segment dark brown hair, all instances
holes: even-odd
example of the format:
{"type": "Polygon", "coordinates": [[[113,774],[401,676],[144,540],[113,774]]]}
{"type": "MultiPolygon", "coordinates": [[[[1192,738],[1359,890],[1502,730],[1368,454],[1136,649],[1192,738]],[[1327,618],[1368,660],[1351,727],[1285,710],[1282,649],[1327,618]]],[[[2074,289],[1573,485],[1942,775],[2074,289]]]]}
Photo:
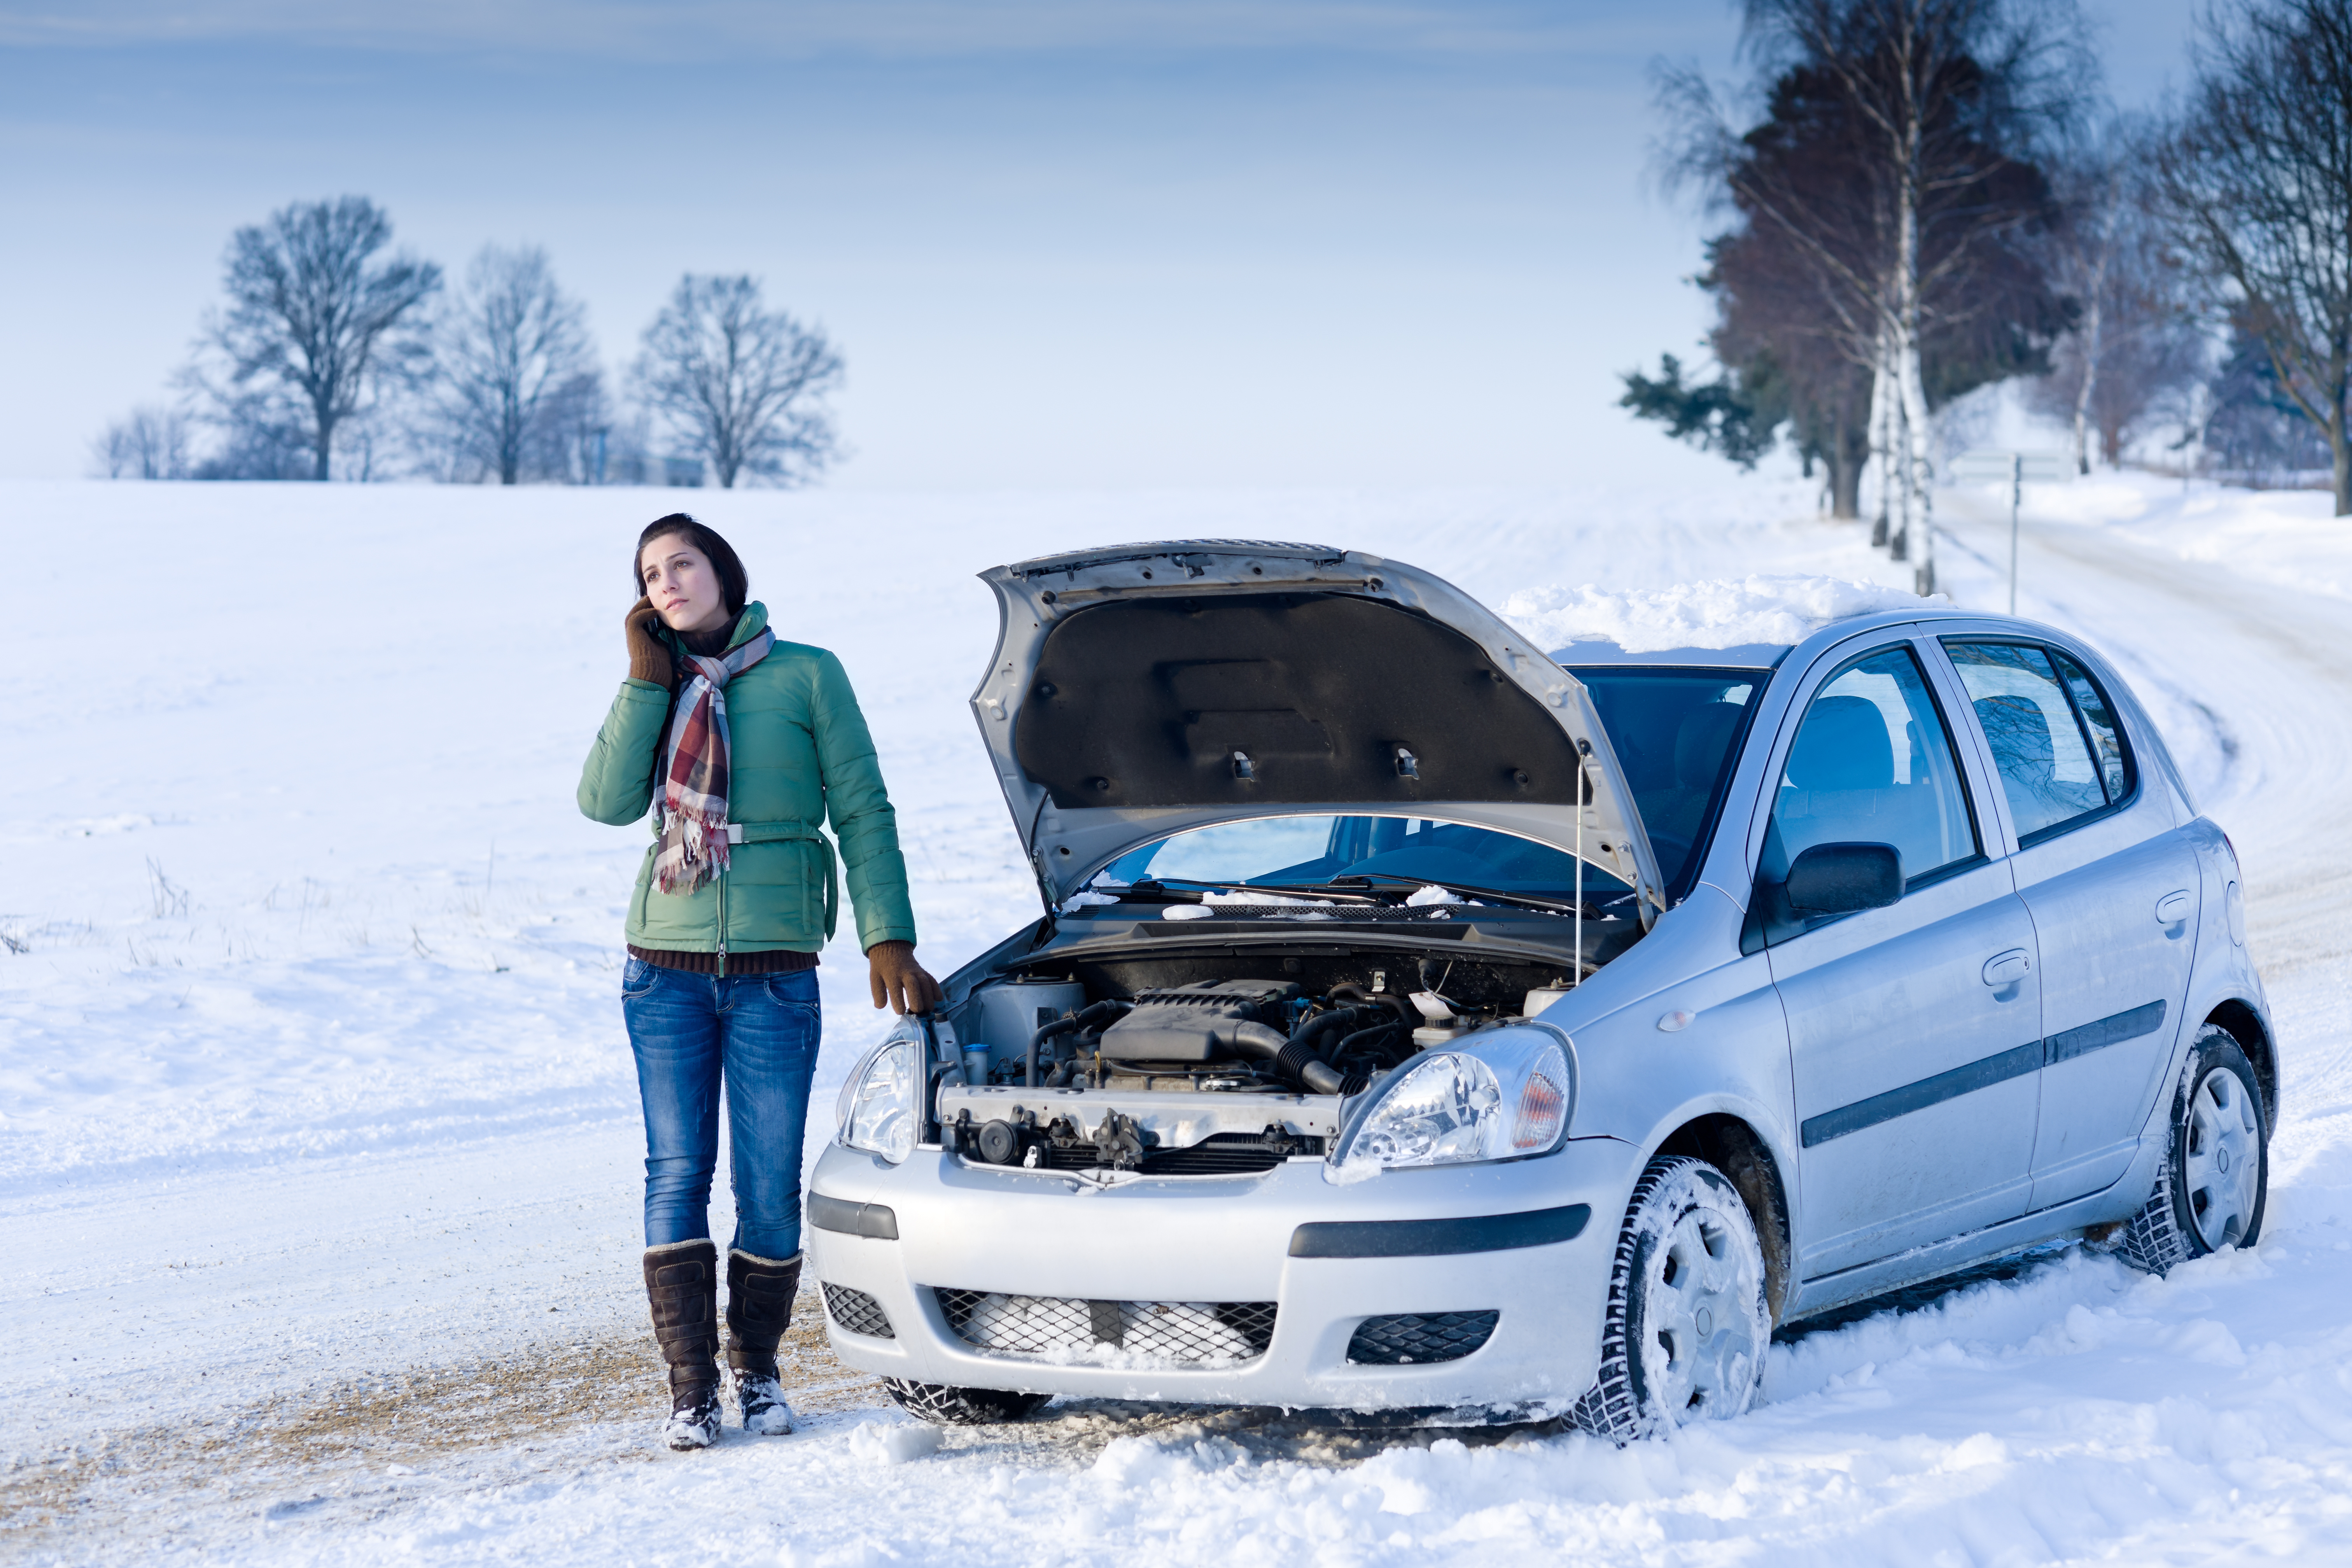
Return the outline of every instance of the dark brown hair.
{"type": "Polygon", "coordinates": [[[674,534],[684,539],[709,561],[719,576],[725,609],[731,615],[740,614],[748,598],[748,574],[737,553],[720,535],[688,514],[680,512],[667,515],[648,525],[641,533],[633,560],[633,599],[646,596],[643,570],[643,555],[646,546],[657,539],[674,534]]]}

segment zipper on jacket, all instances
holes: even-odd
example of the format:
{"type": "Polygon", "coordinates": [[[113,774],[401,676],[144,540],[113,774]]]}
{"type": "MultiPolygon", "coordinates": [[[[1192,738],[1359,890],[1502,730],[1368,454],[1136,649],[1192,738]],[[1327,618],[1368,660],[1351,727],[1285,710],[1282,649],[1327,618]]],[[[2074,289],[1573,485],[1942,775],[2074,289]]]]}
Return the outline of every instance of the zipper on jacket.
{"type": "Polygon", "coordinates": [[[723,980],[727,973],[727,900],[725,878],[723,873],[716,879],[718,885],[718,974],[723,980]]]}

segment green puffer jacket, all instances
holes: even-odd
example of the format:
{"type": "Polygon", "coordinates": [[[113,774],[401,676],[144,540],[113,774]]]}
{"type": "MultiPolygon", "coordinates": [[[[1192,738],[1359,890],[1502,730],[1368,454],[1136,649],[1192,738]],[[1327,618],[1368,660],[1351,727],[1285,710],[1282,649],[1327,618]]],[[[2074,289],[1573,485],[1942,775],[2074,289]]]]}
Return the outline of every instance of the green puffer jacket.
{"type": "MultiPolygon", "coordinates": [[[[779,639],[762,660],[731,679],[725,690],[730,743],[730,820],[743,829],[726,874],[691,894],[666,895],[650,886],[656,842],[648,845],[636,881],[625,931],[628,942],[649,949],[703,952],[817,952],[833,933],[837,900],[833,847],[817,829],[828,816],[839,844],[863,949],[880,942],[917,940],[904,863],[873,742],[843,667],[831,652],[779,639]]],[[[672,699],[661,686],[632,679],[624,681],[585,763],[576,795],[583,813],[597,822],[624,826],[646,817],[655,799],[652,774],[672,699]]],[[[754,637],[768,624],[765,605],[753,601],[739,620],[730,648],[754,637]]]]}

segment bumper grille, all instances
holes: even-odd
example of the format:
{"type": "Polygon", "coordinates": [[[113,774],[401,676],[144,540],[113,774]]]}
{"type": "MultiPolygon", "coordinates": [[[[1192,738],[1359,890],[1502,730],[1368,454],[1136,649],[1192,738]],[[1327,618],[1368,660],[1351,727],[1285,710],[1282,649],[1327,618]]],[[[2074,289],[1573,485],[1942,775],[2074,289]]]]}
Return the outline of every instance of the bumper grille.
{"type": "Polygon", "coordinates": [[[845,1331],[870,1337],[887,1339],[895,1338],[894,1329],[880,1303],[869,1293],[852,1288],[824,1282],[822,1287],[828,1315],[835,1324],[845,1331]]]}
{"type": "Polygon", "coordinates": [[[1351,1337],[1347,1352],[1349,1362],[1360,1364],[1420,1364],[1457,1360],[1473,1353],[1487,1342],[1498,1322],[1499,1311],[1490,1310],[1381,1316],[1366,1320],[1351,1337]]]}
{"type": "Polygon", "coordinates": [[[1086,1356],[1098,1348],[1177,1363],[1235,1363],[1265,1355],[1277,1318],[1276,1302],[1225,1302],[1105,1301],[1019,1296],[940,1288],[934,1291],[950,1329],[970,1346],[996,1355],[1086,1356]]]}

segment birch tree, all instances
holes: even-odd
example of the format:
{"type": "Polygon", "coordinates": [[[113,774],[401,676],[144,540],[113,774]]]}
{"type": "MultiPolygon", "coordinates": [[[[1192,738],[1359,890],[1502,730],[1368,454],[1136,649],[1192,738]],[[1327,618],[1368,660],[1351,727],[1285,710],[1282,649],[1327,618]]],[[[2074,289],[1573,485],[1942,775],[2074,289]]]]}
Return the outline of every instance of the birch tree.
{"type": "Polygon", "coordinates": [[[2082,57],[2069,50],[2064,7],[2014,8],[2013,0],[1748,0],[1745,47],[1769,83],[1765,113],[1753,128],[1738,131],[1695,69],[1661,73],[1660,104],[1680,129],[1669,144],[1669,177],[1714,184],[1745,221],[1746,235],[1787,254],[1778,272],[1803,282],[1788,302],[1867,383],[1866,441],[1880,479],[1873,537],[1900,560],[1917,555],[1921,591],[1934,588],[1929,405],[1993,378],[2040,370],[2064,319],[2030,239],[2055,213],[2035,156],[2038,131],[2081,89],[2082,57]]]}
{"type": "Polygon", "coordinates": [[[1746,0],[1747,47],[1764,59],[1800,64],[1832,85],[1859,132],[1864,193],[1840,212],[1824,211],[1792,183],[1755,181],[1742,193],[1762,220],[1781,226],[1839,285],[1855,343],[1868,343],[1902,517],[1890,542],[1897,559],[1915,557],[1917,591],[1932,594],[1936,582],[1929,395],[1923,348],[1937,321],[1954,326],[1982,305],[1987,290],[1969,287],[1969,277],[2029,226],[2047,220],[2047,205],[2012,188],[2047,127],[2068,117],[2088,84],[2069,8],[2052,0],[2032,6],[2011,0],[1746,0]],[[1832,239],[1854,231],[1859,214],[1875,239],[1865,254],[1832,239]]]}

